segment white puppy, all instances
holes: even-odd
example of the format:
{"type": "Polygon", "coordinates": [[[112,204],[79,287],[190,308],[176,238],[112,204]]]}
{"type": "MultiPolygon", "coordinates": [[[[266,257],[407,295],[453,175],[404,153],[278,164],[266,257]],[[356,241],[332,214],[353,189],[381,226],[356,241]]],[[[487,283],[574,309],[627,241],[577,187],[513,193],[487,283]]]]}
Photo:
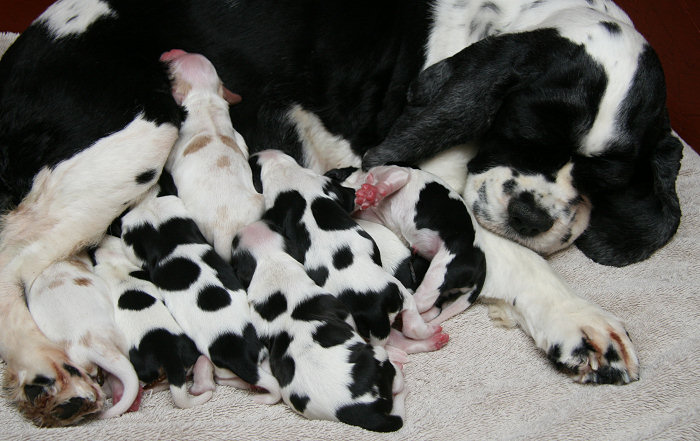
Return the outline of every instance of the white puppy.
{"type": "Polygon", "coordinates": [[[262,196],[256,192],[252,182],[251,171],[247,161],[248,150],[243,138],[232,126],[229,114],[229,103],[240,101],[240,97],[224,88],[213,65],[201,54],[189,54],[180,50],[172,50],[162,55],[161,60],[168,62],[173,83],[173,94],[178,104],[183,105],[187,112],[187,116],[180,129],[180,136],[173,148],[165,167],[172,175],[180,197],[205,237],[219,255],[227,261],[230,257],[232,240],[238,230],[260,218],[264,207],[262,196]]]}

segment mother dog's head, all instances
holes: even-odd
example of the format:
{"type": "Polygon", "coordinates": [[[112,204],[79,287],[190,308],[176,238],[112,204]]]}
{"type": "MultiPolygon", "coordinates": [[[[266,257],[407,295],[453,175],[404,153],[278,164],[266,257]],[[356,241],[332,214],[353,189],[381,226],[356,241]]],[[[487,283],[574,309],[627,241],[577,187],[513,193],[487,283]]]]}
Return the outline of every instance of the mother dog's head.
{"type": "Polygon", "coordinates": [[[593,28],[580,35],[566,35],[564,30],[546,29],[486,38],[423,71],[410,88],[406,108],[384,142],[366,153],[362,161],[365,168],[388,162],[417,162],[453,145],[475,142],[479,151],[469,163],[465,199],[480,225],[547,255],[574,243],[588,256],[599,263],[620,266],[643,260],[673,237],[681,214],[675,188],[682,148],[680,141],[671,133],[665,102],[665,84],[662,70],[655,53],[633,28],[625,29],[618,24],[600,23],[600,29],[593,28]]]}

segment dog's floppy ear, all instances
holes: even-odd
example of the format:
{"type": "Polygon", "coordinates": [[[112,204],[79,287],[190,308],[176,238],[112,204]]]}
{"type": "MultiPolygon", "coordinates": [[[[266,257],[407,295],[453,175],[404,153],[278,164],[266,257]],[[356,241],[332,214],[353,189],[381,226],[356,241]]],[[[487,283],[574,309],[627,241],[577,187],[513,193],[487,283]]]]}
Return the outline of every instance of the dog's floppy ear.
{"type": "Polygon", "coordinates": [[[676,136],[667,131],[648,156],[640,159],[635,168],[631,185],[612,191],[601,191],[590,196],[593,207],[589,226],[575,243],[591,259],[602,264],[614,266],[623,266],[643,260],[668,242],[675,233],[680,221],[681,212],[675,186],[682,155],[682,144],[676,136]]]}
{"type": "Polygon", "coordinates": [[[542,58],[532,53],[542,46],[531,39],[561,39],[553,29],[519,34],[509,34],[484,39],[464,49],[455,55],[433,65],[422,72],[411,85],[407,94],[407,104],[386,138],[381,144],[368,150],[363,158],[363,169],[395,162],[414,164],[452,146],[477,139],[489,129],[495,115],[510,91],[520,83],[525,81],[540,68],[532,59],[542,58]]]}

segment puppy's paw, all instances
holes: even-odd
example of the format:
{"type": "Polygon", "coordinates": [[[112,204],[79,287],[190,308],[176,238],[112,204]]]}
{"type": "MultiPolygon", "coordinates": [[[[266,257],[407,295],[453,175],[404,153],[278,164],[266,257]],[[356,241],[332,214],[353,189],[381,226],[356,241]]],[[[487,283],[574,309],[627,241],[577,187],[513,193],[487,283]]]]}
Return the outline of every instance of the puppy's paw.
{"type": "Polygon", "coordinates": [[[104,403],[104,396],[99,386],[82,370],[72,364],[61,350],[50,347],[39,351],[27,352],[22,363],[8,364],[4,380],[4,391],[17,405],[22,414],[38,426],[47,427],[65,426],[76,423],[85,417],[100,411],[104,403]]]}
{"type": "Polygon", "coordinates": [[[621,322],[614,317],[602,311],[589,311],[572,317],[569,328],[557,339],[553,339],[546,349],[548,357],[555,365],[559,369],[581,383],[612,384],[626,384],[639,379],[639,362],[631,341],[621,322]]]}

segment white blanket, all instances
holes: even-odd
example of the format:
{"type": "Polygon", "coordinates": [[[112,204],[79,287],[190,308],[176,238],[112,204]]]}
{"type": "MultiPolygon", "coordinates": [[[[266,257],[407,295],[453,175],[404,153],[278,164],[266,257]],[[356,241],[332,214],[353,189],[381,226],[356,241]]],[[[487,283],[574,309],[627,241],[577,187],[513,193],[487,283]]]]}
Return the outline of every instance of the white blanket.
{"type": "MultiPolygon", "coordinates": [[[[167,391],[145,394],[141,410],[115,419],[92,421],[71,428],[39,429],[23,418],[9,400],[0,399],[0,439],[57,440],[149,440],[154,439],[223,440],[291,440],[314,439],[354,440],[401,439],[411,440],[562,439],[655,439],[700,439],[700,372],[700,312],[700,157],[686,145],[677,185],[683,216],[677,233],[670,243],[646,261],[622,268],[605,267],[594,263],[573,247],[549,259],[552,265],[582,295],[622,318],[636,346],[641,364],[640,381],[624,386],[579,385],[555,370],[543,354],[521,330],[497,328],[488,320],[486,306],[478,304],[443,325],[451,337],[449,344],[438,352],[412,355],[405,367],[407,393],[405,427],[393,434],[379,434],[335,422],[306,420],[281,403],[273,406],[255,405],[248,392],[220,385],[211,401],[197,408],[183,410],[175,408],[167,391]]],[[[0,34],[0,54],[16,35],[0,34]]]]}

